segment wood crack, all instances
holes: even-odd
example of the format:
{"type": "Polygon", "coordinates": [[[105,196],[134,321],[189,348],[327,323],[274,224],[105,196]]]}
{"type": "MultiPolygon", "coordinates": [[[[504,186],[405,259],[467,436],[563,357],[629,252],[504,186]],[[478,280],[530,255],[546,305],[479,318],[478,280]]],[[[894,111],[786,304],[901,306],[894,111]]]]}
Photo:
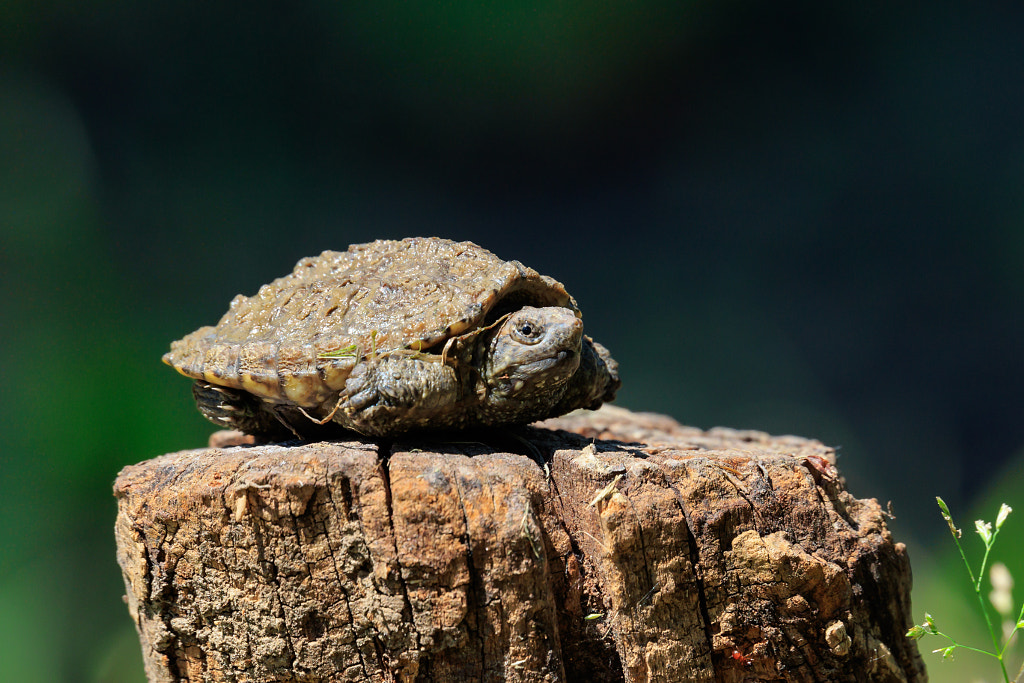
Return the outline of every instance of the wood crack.
{"type": "Polygon", "coordinates": [[[138,627],[150,683],[296,682],[455,683],[462,680],[615,683],[626,681],[727,681],[752,680],[923,683],[925,671],[915,645],[902,636],[910,620],[910,568],[905,549],[886,529],[886,511],[875,499],[853,499],[835,470],[832,450],[814,441],[727,430],[700,432],[665,418],[604,409],[547,423],[565,431],[525,430],[549,471],[525,455],[508,453],[488,445],[409,439],[401,447],[365,440],[206,449],[171,454],[124,469],[115,486],[119,509],[116,533],[130,611],[138,627]],[[855,638],[841,652],[828,646],[825,631],[838,619],[855,638]],[[626,474],[627,497],[607,485],[626,474]],[[603,490],[600,513],[587,505],[603,490]],[[829,480],[818,481],[805,462],[829,480]]]}

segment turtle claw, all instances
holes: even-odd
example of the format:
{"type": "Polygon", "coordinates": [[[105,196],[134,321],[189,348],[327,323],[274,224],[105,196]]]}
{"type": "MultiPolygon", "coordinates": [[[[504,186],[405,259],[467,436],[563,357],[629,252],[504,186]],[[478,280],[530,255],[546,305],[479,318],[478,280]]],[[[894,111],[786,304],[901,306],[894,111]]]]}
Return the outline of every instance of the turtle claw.
{"type": "Polygon", "coordinates": [[[236,430],[260,436],[269,440],[288,437],[295,432],[278,417],[266,409],[265,404],[256,397],[246,392],[212,384],[198,379],[193,385],[193,394],[199,411],[209,420],[219,427],[236,430]]]}

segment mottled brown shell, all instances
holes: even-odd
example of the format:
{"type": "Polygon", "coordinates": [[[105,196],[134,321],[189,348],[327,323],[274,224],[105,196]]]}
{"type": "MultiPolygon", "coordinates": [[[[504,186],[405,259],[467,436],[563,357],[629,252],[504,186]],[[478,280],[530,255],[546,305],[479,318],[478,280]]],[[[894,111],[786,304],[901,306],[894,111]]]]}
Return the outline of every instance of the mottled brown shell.
{"type": "Polygon", "coordinates": [[[505,312],[527,305],[565,307],[580,313],[562,284],[515,261],[507,262],[471,242],[457,243],[438,238],[410,238],[400,241],[379,241],[350,247],[346,252],[325,251],[319,256],[300,260],[292,273],[261,287],[253,297],[237,296],[216,327],[203,327],[175,342],[163,360],[185,376],[249,392],[269,401],[316,407],[336,399],[353,367],[367,354],[406,348],[438,351],[447,339],[477,329],[505,312]]]}

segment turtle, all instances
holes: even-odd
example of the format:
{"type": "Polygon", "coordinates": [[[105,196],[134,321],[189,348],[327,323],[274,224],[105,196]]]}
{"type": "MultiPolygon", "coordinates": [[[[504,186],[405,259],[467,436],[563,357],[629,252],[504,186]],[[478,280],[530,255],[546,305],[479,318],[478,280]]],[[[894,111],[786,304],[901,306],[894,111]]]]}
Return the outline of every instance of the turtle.
{"type": "Polygon", "coordinates": [[[473,243],[429,237],[374,241],[300,260],[292,272],[263,286],[251,297],[237,295],[217,325],[202,327],[173,343],[162,361],[194,381],[193,394],[200,412],[213,423],[267,440],[318,435],[336,425],[372,437],[390,437],[409,432],[470,429],[522,425],[613,400],[619,386],[618,367],[606,349],[584,334],[580,309],[561,283],[515,261],[505,261],[473,243]]]}

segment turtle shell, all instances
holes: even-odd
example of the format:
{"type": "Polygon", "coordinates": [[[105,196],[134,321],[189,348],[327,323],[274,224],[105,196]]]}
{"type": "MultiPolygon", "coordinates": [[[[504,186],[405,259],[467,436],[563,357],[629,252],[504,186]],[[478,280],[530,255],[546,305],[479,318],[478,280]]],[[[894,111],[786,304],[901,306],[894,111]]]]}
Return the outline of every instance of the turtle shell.
{"type": "Polygon", "coordinates": [[[335,401],[353,367],[366,355],[405,348],[439,353],[447,339],[481,328],[505,313],[525,305],[565,307],[580,315],[575,303],[562,284],[515,261],[504,261],[470,241],[458,243],[438,238],[409,238],[399,241],[380,241],[352,246],[345,252],[324,251],[320,256],[301,259],[290,274],[263,285],[253,297],[237,296],[216,326],[202,327],[174,343],[162,360],[185,376],[222,386],[244,390],[269,401],[311,408],[335,401]]]}

